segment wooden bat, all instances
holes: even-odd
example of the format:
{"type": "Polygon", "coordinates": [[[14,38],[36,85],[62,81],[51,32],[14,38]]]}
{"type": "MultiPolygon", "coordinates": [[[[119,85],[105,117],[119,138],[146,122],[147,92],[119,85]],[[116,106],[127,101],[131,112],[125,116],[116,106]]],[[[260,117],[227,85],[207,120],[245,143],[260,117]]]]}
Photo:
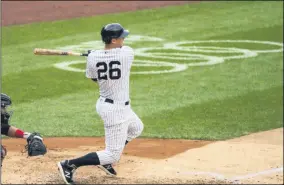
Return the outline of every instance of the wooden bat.
{"type": "Polygon", "coordinates": [[[72,56],[88,56],[88,54],[80,53],[69,51],[63,51],[59,50],[47,49],[39,48],[35,48],[34,50],[34,54],[37,55],[64,55],[69,56],[67,55],[72,56]]]}

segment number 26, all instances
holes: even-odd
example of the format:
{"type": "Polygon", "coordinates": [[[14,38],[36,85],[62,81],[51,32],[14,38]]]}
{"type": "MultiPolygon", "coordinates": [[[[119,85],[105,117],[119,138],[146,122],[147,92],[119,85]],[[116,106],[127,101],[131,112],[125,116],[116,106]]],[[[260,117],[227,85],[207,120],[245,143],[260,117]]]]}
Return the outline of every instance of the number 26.
{"type": "Polygon", "coordinates": [[[116,65],[120,65],[122,64],[118,61],[112,61],[109,64],[109,68],[107,64],[108,63],[102,62],[98,62],[96,65],[97,69],[98,68],[101,66],[102,66],[102,69],[98,69],[98,76],[98,80],[102,80],[101,79],[107,80],[108,78],[107,74],[103,74],[101,73],[106,73],[108,70],[109,74],[109,79],[113,80],[121,78],[121,70],[118,68],[113,68],[113,65],[118,64],[116,65]]]}

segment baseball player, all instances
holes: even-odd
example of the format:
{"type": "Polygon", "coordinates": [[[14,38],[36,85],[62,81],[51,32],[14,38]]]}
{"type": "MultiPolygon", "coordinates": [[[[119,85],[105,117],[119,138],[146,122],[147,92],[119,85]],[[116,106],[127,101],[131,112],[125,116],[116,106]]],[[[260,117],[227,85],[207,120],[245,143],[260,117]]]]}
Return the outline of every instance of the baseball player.
{"type": "Polygon", "coordinates": [[[123,46],[124,38],[128,36],[129,31],[124,29],[119,23],[111,23],[103,27],[101,31],[102,40],[105,44],[105,48],[101,50],[94,50],[90,52],[87,58],[86,71],[86,77],[89,78],[98,83],[99,87],[100,95],[96,103],[96,111],[104,122],[105,138],[105,142],[106,146],[105,150],[90,153],[79,158],[69,160],[65,160],[57,163],[59,171],[66,184],[73,184],[74,182],[72,178],[76,169],[82,166],[92,165],[96,165],[103,170],[110,176],[116,176],[116,172],[113,168],[112,164],[118,162],[125,146],[128,142],[137,137],[141,134],[144,126],[142,122],[139,118],[133,111],[130,106],[129,89],[129,82],[131,65],[134,59],[134,52],[132,48],[127,46],[123,46]]]}
{"type": "MultiPolygon", "coordinates": [[[[43,138],[37,133],[32,133],[26,132],[20,129],[13,126],[9,125],[9,122],[11,115],[7,110],[8,106],[12,104],[11,98],[7,95],[3,93],[1,93],[1,135],[5,135],[9,137],[22,138],[27,139],[27,144],[26,149],[28,150],[28,154],[29,156],[33,156],[44,155],[47,151],[46,152],[46,147],[43,143],[43,138]]],[[[5,147],[1,145],[1,166],[4,159],[7,153],[7,151],[5,147]]]]}

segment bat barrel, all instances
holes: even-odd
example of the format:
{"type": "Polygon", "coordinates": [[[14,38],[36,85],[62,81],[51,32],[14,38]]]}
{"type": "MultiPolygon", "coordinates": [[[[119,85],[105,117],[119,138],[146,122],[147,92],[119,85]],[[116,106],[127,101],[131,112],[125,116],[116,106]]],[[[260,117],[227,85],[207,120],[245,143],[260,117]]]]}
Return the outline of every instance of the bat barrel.
{"type": "Polygon", "coordinates": [[[69,52],[65,51],[57,50],[47,49],[39,48],[35,48],[34,50],[34,54],[37,55],[63,55],[68,56],[66,55],[75,56],[88,56],[88,54],[79,53],[70,51],[69,52]]]}

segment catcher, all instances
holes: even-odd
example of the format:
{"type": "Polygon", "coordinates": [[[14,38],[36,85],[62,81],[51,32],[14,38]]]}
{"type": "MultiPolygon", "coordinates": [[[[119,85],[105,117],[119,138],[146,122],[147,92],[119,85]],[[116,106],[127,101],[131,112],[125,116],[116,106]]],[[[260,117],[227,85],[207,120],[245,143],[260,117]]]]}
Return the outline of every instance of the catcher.
{"type": "MultiPolygon", "coordinates": [[[[1,135],[5,135],[9,137],[22,138],[23,138],[27,139],[27,143],[26,147],[25,147],[28,153],[28,156],[34,156],[43,155],[47,152],[46,147],[43,143],[43,138],[37,133],[32,133],[26,132],[13,126],[9,125],[9,121],[12,114],[7,111],[8,105],[9,107],[12,103],[11,98],[5,94],[1,92],[1,135]]],[[[5,147],[1,145],[1,165],[2,167],[2,162],[7,154],[7,151],[5,147]]]]}

